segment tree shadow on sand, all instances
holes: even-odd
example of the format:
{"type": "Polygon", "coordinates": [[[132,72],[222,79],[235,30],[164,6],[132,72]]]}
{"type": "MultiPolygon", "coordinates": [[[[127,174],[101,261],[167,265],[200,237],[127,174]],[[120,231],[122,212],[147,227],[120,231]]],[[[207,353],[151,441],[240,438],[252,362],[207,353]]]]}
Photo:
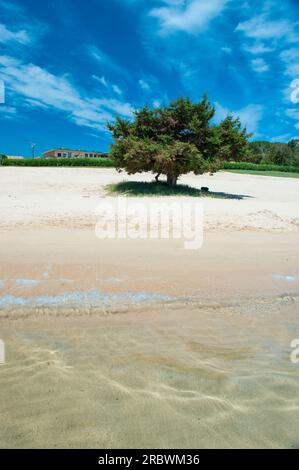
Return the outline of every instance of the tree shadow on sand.
{"type": "Polygon", "coordinates": [[[123,181],[123,182],[107,185],[106,189],[109,194],[132,196],[184,196],[213,198],[237,200],[241,200],[251,198],[251,196],[236,194],[232,194],[221,192],[214,192],[206,191],[192,187],[188,185],[180,184],[174,187],[170,187],[166,182],[145,182],[123,181]]]}

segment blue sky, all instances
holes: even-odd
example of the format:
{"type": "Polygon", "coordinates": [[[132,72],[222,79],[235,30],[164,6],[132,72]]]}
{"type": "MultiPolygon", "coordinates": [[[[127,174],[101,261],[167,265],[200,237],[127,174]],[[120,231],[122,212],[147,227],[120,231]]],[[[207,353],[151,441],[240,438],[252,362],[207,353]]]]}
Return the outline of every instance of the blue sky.
{"type": "Polygon", "coordinates": [[[146,103],[152,106],[166,103],[171,99],[187,95],[197,101],[206,91],[216,107],[215,121],[219,121],[229,112],[237,113],[249,130],[255,132],[255,138],[277,141],[286,141],[299,135],[299,52],[299,0],[293,0],[127,0],[50,0],[43,2],[37,0],[15,1],[0,0],[0,77],[5,83],[5,103],[0,105],[1,153],[30,155],[30,143],[37,143],[37,153],[58,146],[107,151],[111,138],[104,125],[118,114],[129,118],[133,110],[146,103]]]}

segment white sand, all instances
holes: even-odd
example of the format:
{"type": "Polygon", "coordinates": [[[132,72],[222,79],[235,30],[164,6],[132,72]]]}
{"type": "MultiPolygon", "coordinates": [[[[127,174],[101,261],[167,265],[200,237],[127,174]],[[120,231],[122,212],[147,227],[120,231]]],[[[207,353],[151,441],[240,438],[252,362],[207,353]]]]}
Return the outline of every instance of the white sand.
{"type": "MultiPolygon", "coordinates": [[[[27,228],[34,226],[56,226],[69,228],[93,226],[95,221],[94,212],[95,208],[105,195],[105,188],[107,184],[125,180],[132,181],[151,181],[154,177],[149,174],[129,176],[123,173],[119,175],[114,169],[51,168],[14,168],[2,167],[0,171],[0,230],[13,229],[17,226],[27,228]]],[[[219,172],[213,176],[205,175],[200,176],[188,175],[181,178],[180,182],[197,188],[208,186],[214,192],[248,196],[241,200],[209,198],[202,199],[204,206],[204,215],[206,230],[245,230],[299,232],[299,179],[244,175],[219,172]]]]}

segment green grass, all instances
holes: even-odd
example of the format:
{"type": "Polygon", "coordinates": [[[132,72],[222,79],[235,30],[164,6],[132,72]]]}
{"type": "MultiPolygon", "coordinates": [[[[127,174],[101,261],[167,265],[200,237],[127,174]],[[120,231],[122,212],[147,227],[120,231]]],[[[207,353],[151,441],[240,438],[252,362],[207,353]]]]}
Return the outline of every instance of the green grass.
{"type": "Polygon", "coordinates": [[[107,185],[106,188],[107,193],[111,195],[141,196],[180,196],[203,197],[226,199],[234,199],[241,200],[250,196],[231,194],[220,192],[203,192],[199,189],[187,185],[179,184],[175,187],[170,187],[164,182],[144,182],[124,181],[119,183],[107,185]]]}
{"type": "Polygon", "coordinates": [[[299,173],[288,172],[272,171],[267,171],[247,170],[223,170],[231,173],[242,174],[256,175],[263,176],[284,177],[293,178],[299,178],[299,173]]]}

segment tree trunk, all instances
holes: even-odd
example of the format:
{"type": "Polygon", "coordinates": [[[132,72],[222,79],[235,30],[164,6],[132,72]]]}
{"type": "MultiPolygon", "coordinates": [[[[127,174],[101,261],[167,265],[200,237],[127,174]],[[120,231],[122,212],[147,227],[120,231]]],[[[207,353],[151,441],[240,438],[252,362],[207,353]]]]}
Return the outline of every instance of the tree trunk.
{"type": "Polygon", "coordinates": [[[156,182],[159,182],[159,178],[161,174],[162,173],[158,173],[155,177],[156,182]]]}
{"type": "Polygon", "coordinates": [[[176,186],[178,178],[177,176],[169,175],[167,175],[167,184],[172,187],[176,186]]]}

